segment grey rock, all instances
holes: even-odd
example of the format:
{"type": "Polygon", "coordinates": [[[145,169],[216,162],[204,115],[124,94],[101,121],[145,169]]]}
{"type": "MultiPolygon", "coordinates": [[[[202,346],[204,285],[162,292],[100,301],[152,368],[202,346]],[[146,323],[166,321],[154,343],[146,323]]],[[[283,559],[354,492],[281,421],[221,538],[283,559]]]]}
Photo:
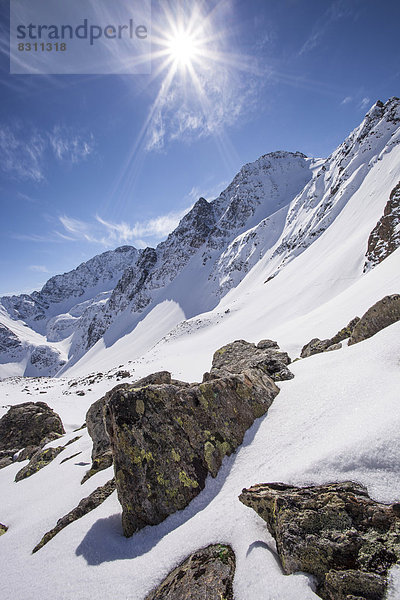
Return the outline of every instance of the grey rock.
{"type": "Polygon", "coordinates": [[[364,486],[348,481],[346,482],[301,488],[280,483],[260,484],[244,490],[239,498],[245,505],[254,509],[266,522],[268,529],[275,539],[283,570],[287,574],[302,571],[313,574],[318,582],[318,595],[327,600],[348,600],[348,596],[362,597],[368,600],[383,600],[387,582],[386,576],[389,568],[400,560],[400,513],[398,504],[390,505],[381,504],[370,499],[364,486]]]}
{"type": "Polygon", "coordinates": [[[264,340],[257,346],[243,340],[238,340],[221,348],[214,353],[211,372],[211,376],[218,375],[225,372],[232,374],[241,373],[251,369],[256,368],[261,370],[275,381],[290,379],[294,377],[287,367],[292,362],[287,353],[278,351],[279,347],[276,342],[272,342],[269,340],[264,340]]]}
{"type": "Polygon", "coordinates": [[[325,581],[325,591],[326,597],[330,600],[380,600],[385,597],[387,582],[386,578],[374,573],[370,573],[359,570],[353,570],[341,571],[331,570],[326,574],[325,581]]]}
{"type": "Polygon", "coordinates": [[[332,345],[330,339],[322,340],[318,338],[314,338],[302,348],[301,355],[300,353],[301,358],[306,358],[313,355],[324,352],[332,345]]]}
{"type": "Polygon", "coordinates": [[[349,346],[371,337],[383,329],[400,320],[400,294],[393,294],[395,295],[386,296],[372,306],[361,318],[354,329],[349,341],[349,346]]]}
{"type": "Polygon", "coordinates": [[[235,556],[233,550],[229,546],[218,544],[197,551],[187,558],[184,562],[171,572],[159,586],[147,596],[145,600],[234,600],[233,591],[233,579],[235,571],[235,556]]]}
{"type": "Polygon", "coordinates": [[[30,402],[12,406],[9,410],[0,420],[0,450],[19,449],[29,446],[36,446],[43,445],[43,440],[50,434],[56,433],[60,435],[65,433],[63,425],[59,415],[52,410],[48,405],[42,402],[30,402]]]}
{"type": "Polygon", "coordinates": [[[36,446],[32,445],[28,446],[21,451],[18,456],[17,461],[20,462],[31,459],[33,455],[40,451],[43,445],[46,445],[41,443],[40,445],[36,446]]]}
{"type": "Polygon", "coordinates": [[[63,529],[70,524],[96,508],[104,502],[111,494],[115,489],[115,480],[112,479],[103,486],[99,487],[87,497],[81,500],[76,508],[75,508],[66,515],[58,520],[57,525],[43,536],[40,542],[35,547],[32,552],[33,554],[39,550],[59,533],[63,529]]]}
{"type": "Polygon", "coordinates": [[[12,464],[13,464],[13,458],[9,456],[4,456],[0,457],[0,469],[4,468],[12,464]]]}
{"type": "MultiPolygon", "coordinates": [[[[82,484],[86,482],[90,477],[103,470],[111,466],[113,461],[110,443],[106,428],[105,415],[104,408],[108,398],[118,390],[123,390],[131,388],[132,384],[123,383],[116,386],[104,396],[91,405],[86,415],[86,423],[89,434],[93,441],[92,456],[92,466],[82,479],[82,484]]],[[[165,371],[149,375],[134,383],[135,388],[153,384],[171,383],[171,374],[165,371]]]]}
{"type": "Polygon", "coordinates": [[[106,422],[112,450],[118,497],[123,509],[122,522],[125,535],[129,536],[146,525],[158,524],[170,514],[185,507],[204,488],[207,475],[215,477],[224,457],[231,454],[242,443],[244,434],[256,418],[265,414],[279,390],[268,375],[261,357],[262,351],[251,345],[244,351],[245,342],[236,342],[225,347],[214,359],[210,378],[205,378],[201,384],[190,384],[178,382],[121,388],[110,394],[106,403],[106,422]],[[237,357],[242,360],[243,373],[230,373],[228,367],[234,370],[233,358],[235,349],[243,350],[237,357]],[[253,365],[250,359],[250,347],[256,357],[253,365]],[[226,355],[225,360],[218,358],[226,355]]]}
{"type": "Polygon", "coordinates": [[[337,344],[333,344],[326,349],[325,351],[328,352],[338,350],[342,348],[342,343],[335,343],[337,344]]]}
{"type": "Polygon", "coordinates": [[[305,358],[322,352],[340,349],[343,346],[339,343],[351,336],[356,326],[360,320],[359,317],[356,317],[350,321],[348,325],[335,334],[332,338],[321,340],[318,338],[314,338],[302,348],[301,354],[301,358],[305,358]]]}
{"type": "Polygon", "coordinates": [[[371,233],[368,242],[368,246],[366,256],[366,261],[364,267],[364,273],[379,264],[400,246],[400,181],[392,191],[385,207],[383,215],[371,233]]]}
{"type": "Polygon", "coordinates": [[[277,342],[272,340],[266,339],[264,339],[257,343],[256,347],[259,349],[274,349],[279,350],[279,346],[277,342]]]}
{"type": "Polygon", "coordinates": [[[28,464],[19,471],[18,472],[15,477],[16,482],[20,481],[36,473],[43,468],[49,464],[60,452],[64,450],[64,446],[60,446],[55,448],[49,448],[44,450],[40,450],[34,454],[28,464]]]}

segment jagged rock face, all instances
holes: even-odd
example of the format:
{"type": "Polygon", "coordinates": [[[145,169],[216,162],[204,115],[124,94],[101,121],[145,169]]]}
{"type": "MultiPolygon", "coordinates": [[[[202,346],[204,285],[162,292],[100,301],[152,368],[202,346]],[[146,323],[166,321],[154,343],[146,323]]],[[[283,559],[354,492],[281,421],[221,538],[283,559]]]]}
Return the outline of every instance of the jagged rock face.
{"type": "Polygon", "coordinates": [[[49,464],[60,452],[64,450],[64,446],[60,446],[55,448],[49,448],[44,450],[40,450],[33,455],[28,464],[24,467],[16,474],[15,479],[16,482],[20,481],[36,473],[43,468],[49,464]]]}
{"type": "Polygon", "coordinates": [[[48,346],[42,345],[44,346],[36,346],[31,354],[29,361],[29,366],[26,370],[26,375],[31,376],[40,375],[41,372],[46,372],[50,376],[54,376],[59,371],[66,361],[61,359],[59,352],[48,346]]]}
{"type": "Polygon", "coordinates": [[[35,547],[32,552],[33,553],[37,552],[63,529],[73,522],[95,509],[107,499],[115,489],[115,480],[112,479],[103,486],[99,487],[87,497],[82,499],[76,508],[75,508],[66,515],[59,519],[56,526],[44,535],[39,543],[35,547]]]}
{"type": "Polygon", "coordinates": [[[20,357],[23,352],[23,347],[21,342],[17,335],[12,332],[9,328],[4,325],[0,324],[0,354],[6,354],[11,358],[16,358],[20,357]]]}
{"type": "Polygon", "coordinates": [[[29,446],[39,446],[45,438],[51,434],[55,433],[60,435],[66,433],[59,415],[52,410],[46,403],[40,402],[35,403],[29,402],[11,407],[7,413],[0,420],[0,450],[19,449],[29,446]]]}
{"type": "MultiPolygon", "coordinates": [[[[279,390],[265,371],[265,367],[257,356],[256,366],[250,366],[248,356],[244,372],[234,374],[227,371],[223,365],[205,376],[202,384],[173,381],[169,384],[134,385],[111,394],[105,408],[107,415],[106,422],[112,450],[118,497],[123,508],[122,521],[125,535],[129,536],[139,529],[150,524],[158,524],[170,514],[185,507],[204,488],[207,475],[216,476],[224,457],[231,454],[242,443],[244,434],[256,418],[265,414],[279,390]]],[[[225,347],[228,353],[232,349],[225,347]]]]}
{"type": "Polygon", "coordinates": [[[243,340],[238,340],[221,348],[214,353],[212,364],[211,375],[219,375],[225,371],[233,374],[246,372],[247,370],[256,368],[261,370],[270,376],[275,381],[291,379],[295,376],[286,367],[292,362],[287,353],[280,352],[277,343],[270,340],[263,340],[257,345],[249,343],[243,340]]]}
{"type": "Polygon", "coordinates": [[[368,242],[368,247],[366,255],[366,261],[364,267],[364,272],[374,267],[386,258],[400,246],[400,182],[392,191],[388,202],[384,210],[384,214],[371,233],[368,242]]]}
{"type": "Polygon", "coordinates": [[[370,499],[364,486],[350,482],[344,482],[312,487],[301,488],[278,483],[257,485],[243,491],[239,498],[245,505],[254,509],[266,522],[268,529],[275,539],[283,570],[287,574],[302,571],[313,574],[317,578],[319,595],[326,600],[346,600],[353,596],[369,600],[382,600],[387,585],[386,576],[388,569],[400,559],[400,505],[383,505],[370,499]]]}
{"type": "Polygon", "coordinates": [[[347,326],[343,328],[336,334],[332,338],[321,340],[318,338],[314,338],[303,347],[301,353],[301,358],[305,358],[320,353],[340,349],[342,346],[340,342],[350,337],[352,334],[357,324],[360,320],[359,317],[354,317],[347,326]]]}
{"type": "Polygon", "coordinates": [[[216,544],[197,551],[190,556],[167,576],[165,580],[152,592],[146,598],[146,600],[189,600],[234,600],[233,591],[233,579],[235,571],[235,556],[231,546],[216,544]]]}
{"type": "MultiPolygon", "coordinates": [[[[136,260],[138,250],[130,246],[123,246],[115,250],[106,252],[93,258],[70,272],[53,277],[45,284],[40,292],[34,292],[30,295],[13,296],[1,298],[1,302],[12,318],[23,320],[27,322],[35,329],[35,322],[46,320],[46,312],[51,305],[70,300],[71,307],[76,304],[76,299],[82,297],[88,289],[93,288],[101,283],[114,280],[123,273],[126,268],[136,260]]],[[[39,324],[37,330],[43,330],[39,324]]]]}
{"type": "Polygon", "coordinates": [[[349,345],[357,343],[371,337],[384,328],[400,320],[400,294],[393,294],[395,295],[386,296],[371,307],[361,318],[354,329],[349,341],[349,345]]]}

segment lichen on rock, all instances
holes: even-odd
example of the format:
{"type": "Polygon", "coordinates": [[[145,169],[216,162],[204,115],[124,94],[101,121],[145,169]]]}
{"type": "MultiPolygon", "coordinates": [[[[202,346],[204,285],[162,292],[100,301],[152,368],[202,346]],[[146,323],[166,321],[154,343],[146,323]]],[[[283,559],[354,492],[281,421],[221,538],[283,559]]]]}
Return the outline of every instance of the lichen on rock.
{"type": "Polygon", "coordinates": [[[254,509],[266,522],[268,529],[276,541],[277,551],[286,574],[302,571],[314,574],[318,583],[318,594],[326,600],[348,600],[351,596],[368,600],[383,600],[387,584],[386,576],[389,568],[400,560],[400,512],[398,504],[386,505],[371,500],[364,486],[349,481],[345,482],[301,488],[280,483],[260,484],[244,490],[239,498],[245,505],[254,509]]]}
{"type": "Polygon", "coordinates": [[[0,450],[4,451],[12,449],[19,450],[28,446],[41,446],[48,435],[54,434],[63,435],[65,431],[60,417],[45,402],[28,402],[12,406],[4,416],[0,420],[0,450]]]}
{"type": "Polygon", "coordinates": [[[44,450],[40,450],[33,455],[28,464],[19,471],[18,472],[15,477],[15,481],[18,482],[36,473],[40,470],[46,466],[64,450],[64,446],[61,446],[53,448],[48,448],[44,450]]]}
{"type": "Polygon", "coordinates": [[[231,547],[223,544],[216,544],[196,551],[168,575],[160,585],[147,596],[145,600],[206,600],[210,599],[221,600],[233,600],[233,579],[235,571],[235,556],[231,547]]]}
{"type": "Polygon", "coordinates": [[[331,338],[321,340],[318,338],[314,338],[304,346],[301,351],[301,358],[305,358],[319,353],[336,350],[340,349],[342,347],[341,342],[348,338],[352,335],[354,329],[360,320],[359,317],[356,317],[350,321],[346,327],[344,327],[331,338]]]}
{"type": "Polygon", "coordinates": [[[265,414],[279,390],[271,377],[286,370],[290,360],[286,354],[270,348],[262,349],[243,341],[236,341],[215,353],[211,372],[204,375],[203,382],[190,384],[169,379],[170,383],[150,384],[137,383],[130,387],[116,389],[108,397],[105,405],[107,430],[111,443],[118,496],[123,509],[122,518],[124,534],[128,537],[144,526],[157,524],[176,511],[184,508],[204,488],[207,475],[216,476],[225,456],[231,455],[242,442],[245,433],[257,418],[265,414]]]}
{"type": "Polygon", "coordinates": [[[136,386],[141,387],[145,385],[154,384],[171,383],[171,374],[165,371],[152,374],[132,384],[124,383],[116,386],[102,397],[91,405],[86,415],[86,426],[93,443],[92,452],[92,463],[91,467],[84,476],[81,483],[85,483],[88,479],[97,473],[111,466],[113,461],[109,438],[106,429],[105,414],[104,409],[109,397],[118,390],[126,390],[136,386]]]}
{"type": "Polygon", "coordinates": [[[400,293],[386,296],[369,308],[356,325],[349,341],[349,345],[357,343],[371,337],[383,329],[400,320],[400,293]]]}

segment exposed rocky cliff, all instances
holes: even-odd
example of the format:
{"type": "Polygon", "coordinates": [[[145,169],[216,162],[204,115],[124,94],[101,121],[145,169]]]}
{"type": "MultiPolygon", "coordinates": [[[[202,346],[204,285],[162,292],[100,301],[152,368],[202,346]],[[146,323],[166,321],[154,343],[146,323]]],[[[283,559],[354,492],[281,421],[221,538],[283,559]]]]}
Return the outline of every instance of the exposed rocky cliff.
{"type": "Polygon", "coordinates": [[[400,182],[392,191],[389,199],[385,207],[383,215],[371,233],[368,242],[368,246],[366,256],[366,261],[364,267],[364,272],[369,270],[381,262],[386,258],[400,246],[400,182]]]}

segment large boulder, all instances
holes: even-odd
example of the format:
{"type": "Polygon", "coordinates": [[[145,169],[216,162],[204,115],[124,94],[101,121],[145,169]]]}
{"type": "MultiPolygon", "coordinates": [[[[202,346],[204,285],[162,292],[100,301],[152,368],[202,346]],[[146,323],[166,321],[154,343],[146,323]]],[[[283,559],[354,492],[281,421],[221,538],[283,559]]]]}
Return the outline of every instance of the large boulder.
{"type": "Polygon", "coordinates": [[[45,402],[29,402],[13,406],[9,410],[0,420],[0,451],[17,450],[30,446],[42,446],[45,439],[53,434],[63,435],[65,432],[62,422],[58,414],[53,411],[45,402]]]}
{"type": "MultiPolygon", "coordinates": [[[[118,385],[108,392],[101,398],[91,405],[86,415],[86,421],[87,429],[93,443],[91,458],[92,458],[92,464],[90,469],[85,475],[82,480],[82,485],[93,475],[111,466],[113,461],[110,443],[106,428],[105,416],[104,408],[110,396],[118,390],[125,390],[130,388],[133,384],[124,383],[118,385]]],[[[171,374],[165,371],[155,373],[143,378],[134,384],[140,387],[145,385],[154,384],[171,383],[171,374]]]]}
{"type": "Polygon", "coordinates": [[[224,457],[231,454],[242,443],[245,432],[253,423],[255,419],[265,414],[279,390],[267,372],[270,351],[266,348],[264,360],[261,355],[263,351],[250,344],[255,356],[254,362],[250,356],[250,349],[246,348],[246,359],[242,353],[245,342],[235,342],[214,354],[212,373],[206,373],[201,384],[173,381],[169,383],[142,385],[137,383],[125,389],[117,389],[108,399],[105,407],[107,428],[112,450],[118,496],[123,509],[122,520],[125,535],[129,536],[142,527],[159,523],[170,514],[185,507],[204,488],[207,475],[216,476],[224,457]],[[237,356],[243,370],[235,373],[234,360],[235,349],[239,350],[237,356]]]}
{"type": "Polygon", "coordinates": [[[190,556],[180,565],[171,572],[158,587],[147,596],[146,600],[221,600],[233,600],[233,579],[235,571],[235,556],[233,551],[229,546],[218,544],[197,551],[190,556]]]}
{"type": "Polygon", "coordinates": [[[242,373],[250,369],[256,368],[261,370],[270,376],[274,381],[278,381],[290,379],[294,377],[287,367],[292,362],[287,353],[279,351],[279,347],[277,343],[271,340],[262,340],[256,345],[240,339],[221,348],[214,353],[211,372],[212,375],[218,375],[223,372],[227,372],[233,374],[242,373]]]}
{"type": "Polygon", "coordinates": [[[278,483],[260,484],[244,490],[239,498],[245,505],[254,509],[266,522],[268,530],[274,537],[284,573],[289,574],[299,571],[312,573],[318,581],[318,595],[327,600],[348,600],[349,596],[367,600],[383,600],[387,583],[386,576],[389,568],[400,559],[400,504],[384,505],[370,499],[365,486],[348,482],[301,488],[278,483]]]}
{"type": "Polygon", "coordinates": [[[349,345],[357,343],[371,337],[381,330],[400,320],[400,294],[385,296],[385,297],[373,305],[362,317],[355,327],[353,332],[349,341],[349,345]]]}

